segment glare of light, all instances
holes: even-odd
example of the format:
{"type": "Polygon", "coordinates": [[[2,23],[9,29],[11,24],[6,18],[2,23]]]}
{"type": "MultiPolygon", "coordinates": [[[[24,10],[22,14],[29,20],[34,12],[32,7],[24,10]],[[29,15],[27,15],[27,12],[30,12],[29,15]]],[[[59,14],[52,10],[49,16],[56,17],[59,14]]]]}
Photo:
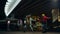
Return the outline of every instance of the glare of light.
{"type": "Polygon", "coordinates": [[[51,0],[54,2],[58,2],[58,0],[51,0]]]}
{"type": "Polygon", "coordinates": [[[8,0],[6,1],[12,2],[16,1],[14,0],[8,0]]]}
{"type": "Polygon", "coordinates": [[[21,1],[22,0],[6,0],[9,2],[6,2],[6,4],[4,8],[5,12],[4,10],[6,16],[8,16],[14,9],[21,1]]]}
{"type": "Polygon", "coordinates": [[[8,25],[10,22],[11,21],[8,21],[8,25]]]}
{"type": "Polygon", "coordinates": [[[7,6],[8,8],[8,5],[5,5],[5,8],[7,6]]]}
{"type": "Polygon", "coordinates": [[[7,5],[11,3],[6,2],[7,5]]]}

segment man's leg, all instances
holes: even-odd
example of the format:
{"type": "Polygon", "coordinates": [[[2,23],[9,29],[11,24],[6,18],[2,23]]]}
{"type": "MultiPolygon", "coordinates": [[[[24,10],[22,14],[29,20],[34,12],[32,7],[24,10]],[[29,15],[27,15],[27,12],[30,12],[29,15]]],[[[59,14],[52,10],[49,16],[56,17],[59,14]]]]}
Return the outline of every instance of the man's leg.
{"type": "Polygon", "coordinates": [[[46,24],[43,24],[43,28],[42,26],[43,30],[43,33],[46,32],[46,26],[47,28],[46,24]]]}
{"type": "Polygon", "coordinates": [[[33,32],[33,28],[31,24],[30,27],[33,32]]]}

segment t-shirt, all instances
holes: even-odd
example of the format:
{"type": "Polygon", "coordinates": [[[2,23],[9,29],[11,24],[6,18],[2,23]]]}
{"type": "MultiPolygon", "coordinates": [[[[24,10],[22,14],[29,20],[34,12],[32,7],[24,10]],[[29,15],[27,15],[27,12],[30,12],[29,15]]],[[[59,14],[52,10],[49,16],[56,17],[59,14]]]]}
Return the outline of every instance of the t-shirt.
{"type": "Polygon", "coordinates": [[[48,18],[47,16],[43,16],[43,21],[46,22],[48,18]]]}

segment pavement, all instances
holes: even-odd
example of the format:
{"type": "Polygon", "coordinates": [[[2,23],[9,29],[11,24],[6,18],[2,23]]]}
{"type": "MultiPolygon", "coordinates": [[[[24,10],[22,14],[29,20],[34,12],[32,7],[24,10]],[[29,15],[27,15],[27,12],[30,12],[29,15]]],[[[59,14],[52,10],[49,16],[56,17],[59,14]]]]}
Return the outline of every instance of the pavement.
{"type": "Polygon", "coordinates": [[[20,32],[16,31],[18,32],[0,32],[0,34],[60,34],[60,33],[56,32],[48,32],[44,33],[40,32],[20,32]]]}

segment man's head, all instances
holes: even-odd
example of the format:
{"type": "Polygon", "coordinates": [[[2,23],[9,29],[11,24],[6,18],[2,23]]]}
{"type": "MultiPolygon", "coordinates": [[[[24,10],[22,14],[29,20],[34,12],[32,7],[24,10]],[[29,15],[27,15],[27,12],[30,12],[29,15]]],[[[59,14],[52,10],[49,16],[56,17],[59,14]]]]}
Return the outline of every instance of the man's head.
{"type": "Polygon", "coordinates": [[[45,14],[42,14],[42,16],[45,16],[45,14]]]}

